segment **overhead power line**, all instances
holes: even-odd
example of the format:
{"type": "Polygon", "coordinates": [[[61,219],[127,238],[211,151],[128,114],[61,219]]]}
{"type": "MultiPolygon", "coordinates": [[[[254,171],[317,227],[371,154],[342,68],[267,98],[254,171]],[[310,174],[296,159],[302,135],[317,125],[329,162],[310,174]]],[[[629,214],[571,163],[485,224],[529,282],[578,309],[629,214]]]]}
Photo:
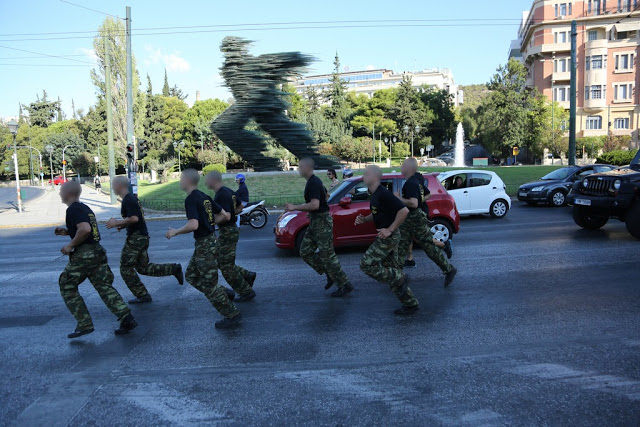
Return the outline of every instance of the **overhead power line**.
{"type": "Polygon", "coordinates": [[[0,63],[0,66],[10,66],[31,67],[29,66],[38,67],[86,67],[93,66],[93,64],[88,64],[84,65],[78,64],[30,64],[8,63],[0,63]]]}
{"type": "Polygon", "coordinates": [[[81,5],[64,0],[60,0],[60,2],[68,4],[73,6],[91,11],[108,16],[115,17],[113,18],[124,19],[116,15],[111,14],[94,9],[81,5]]]}
{"type": "Polygon", "coordinates": [[[60,59],[93,65],[93,63],[92,62],[69,58],[62,56],[55,55],[37,52],[21,49],[5,46],[1,46],[0,44],[0,48],[1,48],[33,54],[48,57],[60,59]]]}

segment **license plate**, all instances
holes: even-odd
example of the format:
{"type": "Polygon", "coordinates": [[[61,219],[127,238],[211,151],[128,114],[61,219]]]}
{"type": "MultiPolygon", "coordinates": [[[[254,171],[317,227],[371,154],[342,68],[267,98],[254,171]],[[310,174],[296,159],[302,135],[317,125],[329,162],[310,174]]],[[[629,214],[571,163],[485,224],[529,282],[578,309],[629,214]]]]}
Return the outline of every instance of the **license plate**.
{"type": "Polygon", "coordinates": [[[519,192],[519,196],[522,197],[526,197],[527,195],[527,193],[525,192],[519,192]]]}
{"type": "Polygon", "coordinates": [[[591,200],[585,199],[575,199],[575,202],[574,202],[576,205],[591,206],[591,200]]]}

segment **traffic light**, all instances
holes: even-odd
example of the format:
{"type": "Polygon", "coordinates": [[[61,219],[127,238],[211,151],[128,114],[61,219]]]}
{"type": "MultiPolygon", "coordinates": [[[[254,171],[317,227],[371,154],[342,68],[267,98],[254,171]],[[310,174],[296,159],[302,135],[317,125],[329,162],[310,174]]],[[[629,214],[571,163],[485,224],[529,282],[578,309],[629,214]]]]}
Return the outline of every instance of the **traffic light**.
{"type": "Polygon", "coordinates": [[[67,161],[65,160],[62,161],[63,166],[66,166],[67,165],[67,161]]]}
{"type": "Polygon", "coordinates": [[[142,160],[143,159],[147,156],[148,148],[148,142],[144,139],[137,139],[138,149],[138,160],[142,160]]]}
{"type": "Polygon", "coordinates": [[[129,159],[132,160],[134,159],[134,145],[131,143],[126,145],[126,154],[129,159]]]}

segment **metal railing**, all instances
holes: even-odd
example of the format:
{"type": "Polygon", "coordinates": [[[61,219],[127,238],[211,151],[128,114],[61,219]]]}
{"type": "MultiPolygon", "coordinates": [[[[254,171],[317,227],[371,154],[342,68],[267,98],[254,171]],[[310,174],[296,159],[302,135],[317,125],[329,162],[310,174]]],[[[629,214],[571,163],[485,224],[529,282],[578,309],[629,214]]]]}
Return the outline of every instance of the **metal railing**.
{"type": "MultiPolygon", "coordinates": [[[[184,199],[160,199],[152,197],[141,197],[140,200],[145,210],[164,211],[184,211],[184,199]]],[[[265,201],[265,205],[268,209],[277,208],[282,208],[287,202],[299,204],[300,203],[304,203],[304,199],[303,195],[299,194],[262,195],[259,194],[255,194],[251,196],[251,201],[265,201]]]]}

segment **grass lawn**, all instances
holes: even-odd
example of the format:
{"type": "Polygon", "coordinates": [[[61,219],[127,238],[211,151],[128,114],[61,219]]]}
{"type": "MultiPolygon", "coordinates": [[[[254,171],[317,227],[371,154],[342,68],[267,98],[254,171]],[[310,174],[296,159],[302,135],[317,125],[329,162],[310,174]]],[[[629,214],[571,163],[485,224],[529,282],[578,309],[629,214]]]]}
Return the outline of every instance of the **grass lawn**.
{"type": "MultiPolygon", "coordinates": [[[[295,174],[283,174],[279,175],[253,175],[247,176],[246,181],[249,188],[251,200],[266,200],[266,205],[270,208],[274,206],[281,207],[287,202],[301,203],[305,183],[304,179],[295,174]]],[[[145,181],[141,181],[138,190],[139,195],[147,209],[183,211],[184,193],[179,189],[178,180],[162,184],[150,184],[145,181]]],[[[507,186],[507,193],[512,196],[516,194],[518,187],[524,183],[536,180],[560,166],[516,166],[514,167],[497,167],[475,168],[496,172],[503,180],[507,186]]],[[[456,168],[420,168],[426,172],[440,172],[454,169],[456,168]]],[[[225,179],[225,185],[235,190],[237,186],[232,178],[225,179]]],[[[199,188],[207,193],[211,193],[204,184],[202,179],[199,188]]],[[[400,167],[386,168],[384,172],[399,171],[400,167]]],[[[318,174],[329,186],[325,174],[318,174]]],[[[362,171],[356,171],[355,175],[359,175],[362,171]]],[[[108,186],[102,186],[108,192],[108,186]]]]}

